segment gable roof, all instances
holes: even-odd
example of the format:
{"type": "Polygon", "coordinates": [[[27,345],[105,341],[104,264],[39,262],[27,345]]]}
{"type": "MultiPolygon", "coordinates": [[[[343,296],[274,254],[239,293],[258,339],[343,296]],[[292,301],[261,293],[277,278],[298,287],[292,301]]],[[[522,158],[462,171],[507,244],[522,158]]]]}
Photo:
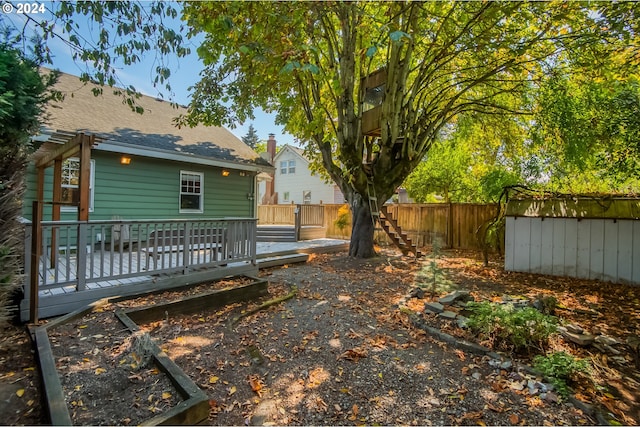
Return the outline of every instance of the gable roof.
{"type": "Polygon", "coordinates": [[[304,155],[304,150],[301,149],[297,147],[292,146],[288,144],[285,144],[278,152],[274,157],[274,166],[278,165],[276,164],[277,161],[282,154],[288,150],[292,152],[303,160],[304,160],[308,165],[309,161],[304,155]]]}
{"type": "MultiPolygon", "coordinates": [[[[114,94],[112,88],[104,86],[102,95],[94,96],[92,90],[98,86],[80,81],[78,77],[62,73],[54,87],[66,97],[60,102],[50,102],[46,109],[45,123],[40,136],[33,139],[46,142],[57,133],[77,133],[82,132],[96,135],[101,142],[95,149],[130,154],[253,171],[271,171],[272,167],[254,151],[229,131],[222,127],[199,125],[195,127],[175,127],[173,119],[187,111],[186,107],[176,107],[168,102],[144,95],[135,102],[145,109],[143,114],[134,113],[121,96],[114,94]]],[[[47,151],[52,144],[45,144],[40,151],[47,151]]]]}

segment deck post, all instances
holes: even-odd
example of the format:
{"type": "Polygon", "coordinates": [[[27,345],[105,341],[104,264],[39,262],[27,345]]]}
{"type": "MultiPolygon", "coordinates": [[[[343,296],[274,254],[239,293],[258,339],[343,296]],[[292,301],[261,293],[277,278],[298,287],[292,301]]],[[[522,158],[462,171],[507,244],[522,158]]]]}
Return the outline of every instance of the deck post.
{"type": "Polygon", "coordinates": [[[190,221],[184,222],[183,231],[184,240],[183,261],[182,263],[183,267],[183,274],[185,275],[189,273],[190,257],[191,252],[189,249],[193,243],[192,236],[193,223],[190,221]]]}
{"type": "Polygon", "coordinates": [[[77,283],[76,288],[78,291],[82,291],[86,289],[86,276],[87,250],[87,246],[88,222],[83,222],[78,225],[77,247],[76,252],[77,261],[76,262],[77,268],[76,275],[77,283]]]}
{"type": "MultiPolygon", "coordinates": [[[[30,262],[29,298],[30,316],[30,323],[37,324],[38,320],[38,311],[39,273],[42,236],[42,230],[41,226],[42,216],[42,202],[35,200],[32,205],[32,230],[31,239],[30,262]]],[[[45,269],[44,274],[47,274],[45,264],[45,269]]]]}
{"type": "Polygon", "coordinates": [[[251,260],[251,264],[256,267],[257,263],[257,219],[252,220],[254,221],[248,224],[250,228],[250,240],[251,260]]]}

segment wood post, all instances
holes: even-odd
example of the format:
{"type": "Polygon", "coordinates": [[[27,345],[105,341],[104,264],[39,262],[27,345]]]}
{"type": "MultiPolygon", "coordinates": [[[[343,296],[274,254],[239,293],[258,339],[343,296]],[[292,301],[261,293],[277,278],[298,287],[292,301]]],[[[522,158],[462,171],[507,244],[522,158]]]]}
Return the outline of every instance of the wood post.
{"type": "MultiPolygon", "coordinates": [[[[35,200],[32,205],[32,234],[30,260],[30,287],[29,291],[30,319],[30,323],[37,324],[38,320],[39,273],[42,244],[42,229],[41,225],[42,217],[42,209],[43,205],[41,201],[35,200]]],[[[43,274],[46,274],[46,265],[43,274]]]]}

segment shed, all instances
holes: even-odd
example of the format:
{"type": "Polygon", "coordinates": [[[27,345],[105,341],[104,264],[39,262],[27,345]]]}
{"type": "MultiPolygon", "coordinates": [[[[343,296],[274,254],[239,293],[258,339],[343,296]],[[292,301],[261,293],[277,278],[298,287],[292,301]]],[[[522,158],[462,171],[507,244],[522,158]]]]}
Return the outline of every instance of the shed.
{"type": "Polygon", "coordinates": [[[640,198],[613,196],[556,196],[537,199],[532,197],[512,199],[507,203],[506,212],[505,249],[505,270],[600,280],[617,283],[640,284],[640,198]]]}

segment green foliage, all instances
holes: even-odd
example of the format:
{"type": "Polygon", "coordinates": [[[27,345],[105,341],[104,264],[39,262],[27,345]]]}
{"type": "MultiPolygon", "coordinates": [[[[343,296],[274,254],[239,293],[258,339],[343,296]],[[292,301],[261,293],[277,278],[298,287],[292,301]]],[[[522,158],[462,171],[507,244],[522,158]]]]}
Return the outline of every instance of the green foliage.
{"type": "Polygon", "coordinates": [[[247,134],[241,138],[243,142],[251,148],[255,150],[256,149],[259,142],[259,138],[258,137],[255,129],[251,123],[250,125],[247,134]]]}
{"type": "Polygon", "coordinates": [[[18,275],[21,269],[22,239],[19,235],[20,225],[17,221],[21,210],[21,200],[24,190],[24,182],[23,178],[28,156],[32,150],[29,137],[38,130],[41,113],[48,98],[47,88],[55,79],[56,75],[40,76],[36,63],[24,57],[21,52],[10,45],[0,43],[0,219],[0,293],[0,323],[5,322],[9,316],[8,302],[10,295],[18,285],[18,275]]]}
{"type": "Polygon", "coordinates": [[[543,164],[543,174],[550,177],[548,184],[550,190],[581,193],[610,192],[637,192],[640,188],[640,85],[637,74],[624,81],[604,81],[600,78],[587,79],[555,73],[542,84],[539,95],[539,109],[536,115],[536,124],[531,131],[538,157],[548,160],[543,164]]]}
{"type": "MultiPolygon", "coordinates": [[[[14,35],[12,42],[33,46],[37,63],[50,64],[54,63],[48,43],[63,43],[67,45],[73,59],[83,71],[80,76],[83,81],[89,81],[102,85],[113,86],[117,84],[123,90],[114,90],[133,111],[142,112],[142,108],[135,103],[139,94],[134,87],[119,81],[118,71],[123,65],[127,66],[141,62],[144,56],[150,53],[155,56],[152,82],[154,86],[163,86],[170,94],[171,61],[191,53],[184,36],[185,30],[177,19],[180,10],[172,1],[147,1],[63,1],[46,4],[48,13],[32,15],[24,14],[18,28],[15,21],[8,19],[0,19],[0,34],[10,33],[14,35]]],[[[103,90],[97,89],[96,96],[103,90]]]]}
{"type": "Polygon", "coordinates": [[[544,348],[548,342],[549,337],[556,331],[557,321],[554,317],[546,315],[531,307],[516,308],[511,304],[497,304],[485,301],[486,302],[470,302],[466,306],[472,313],[467,324],[471,329],[478,332],[496,348],[500,348],[518,352],[530,352],[533,348],[540,349],[544,348]]]}
{"type": "Polygon", "coordinates": [[[456,287],[454,282],[448,278],[443,269],[439,267],[437,261],[440,257],[441,253],[440,252],[441,244],[439,238],[434,238],[432,245],[432,257],[428,264],[421,269],[417,276],[418,282],[419,280],[418,286],[429,289],[432,296],[451,291],[456,287]]]}
{"type": "Polygon", "coordinates": [[[548,355],[538,355],[533,358],[533,367],[539,371],[553,383],[560,396],[567,397],[570,393],[568,382],[575,378],[576,374],[589,374],[590,370],[590,365],[588,361],[584,359],[578,359],[564,352],[555,352],[548,355]]]}

